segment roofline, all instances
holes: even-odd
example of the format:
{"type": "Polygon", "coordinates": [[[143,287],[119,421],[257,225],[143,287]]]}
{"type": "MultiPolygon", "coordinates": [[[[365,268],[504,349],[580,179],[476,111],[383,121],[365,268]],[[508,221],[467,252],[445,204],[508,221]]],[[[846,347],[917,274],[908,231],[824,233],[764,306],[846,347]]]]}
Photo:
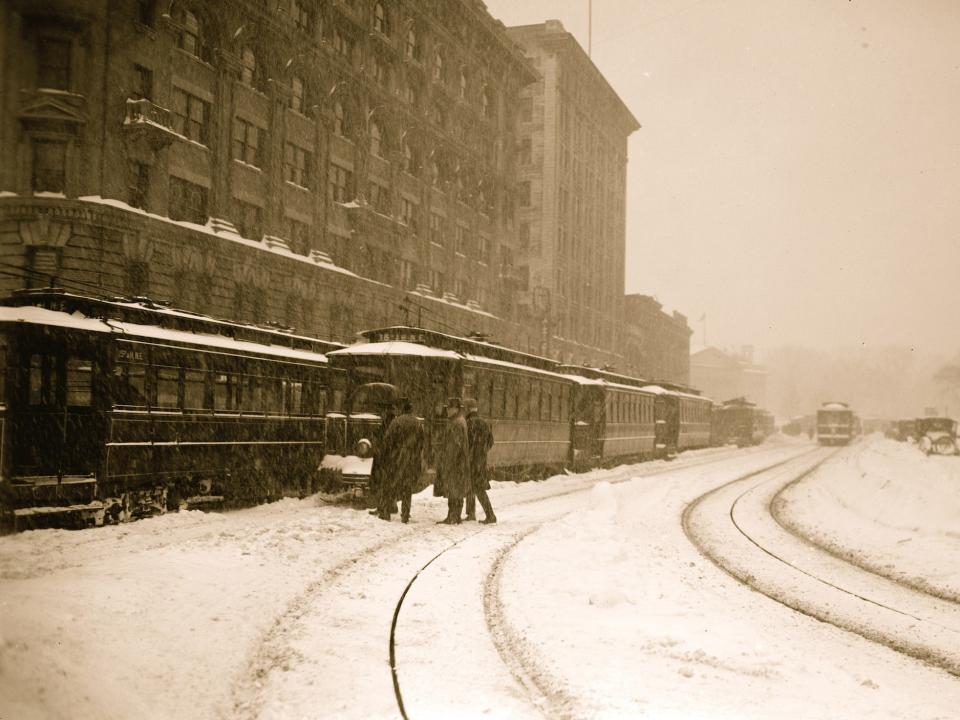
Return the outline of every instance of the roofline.
{"type": "Polygon", "coordinates": [[[585,61],[595,75],[620,107],[624,115],[629,118],[629,124],[632,128],[627,136],[642,128],[641,124],[627,105],[593,61],[577,40],[574,35],[564,28],[562,32],[547,32],[548,20],[543,23],[511,26],[506,27],[508,34],[515,30],[520,32],[538,29],[543,31],[541,37],[553,39],[566,45],[572,45],[579,54],[578,61],[585,61]]]}

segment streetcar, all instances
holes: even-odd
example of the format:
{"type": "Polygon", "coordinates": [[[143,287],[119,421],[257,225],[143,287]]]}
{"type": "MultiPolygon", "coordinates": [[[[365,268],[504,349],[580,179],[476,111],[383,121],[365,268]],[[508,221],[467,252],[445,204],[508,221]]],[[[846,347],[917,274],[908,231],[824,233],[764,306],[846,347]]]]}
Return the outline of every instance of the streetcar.
{"type": "Polygon", "coordinates": [[[682,450],[710,445],[710,401],[684,387],[661,385],[599,369],[565,365],[550,359],[502,347],[480,338],[464,338],[421,328],[397,326],[361,332],[364,342],[326,354],[333,370],[343,374],[347,399],[343,413],[328,414],[326,436],[329,440],[323,470],[325,481],[362,490],[369,476],[369,459],[384,427],[376,408],[367,404],[356,408],[354,400],[376,384],[391,384],[399,395],[409,398],[426,425],[428,444],[424,485],[431,483],[435,465],[433,450],[447,423],[444,409],[449,398],[476,399],[480,414],[490,423],[496,442],[488,457],[488,467],[493,474],[515,478],[538,477],[567,467],[579,470],[621,462],[670,456],[682,450]]]}
{"type": "Polygon", "coordinates": [[[859,419],[854,411],[845,402],[825,402],[817,412],[817,434],[819,445],[848,445],[859,433],[859,419]]]}
{"type": "Polygon", "coordinates": [[[254,504],[290,494],[303,495],[318,487],[318,467],[324,455],[325,411],[336,409],[342,395],[333,382],[325,352],[343,347],[277,329],[240,325],[171,309],[147,300],[99,299],[47,289],[17,292],[0,305],[0,507],[5,527],[17,529],[55,525],[77,527],[130,520],[182,508],[215,508],[254,504]]]}

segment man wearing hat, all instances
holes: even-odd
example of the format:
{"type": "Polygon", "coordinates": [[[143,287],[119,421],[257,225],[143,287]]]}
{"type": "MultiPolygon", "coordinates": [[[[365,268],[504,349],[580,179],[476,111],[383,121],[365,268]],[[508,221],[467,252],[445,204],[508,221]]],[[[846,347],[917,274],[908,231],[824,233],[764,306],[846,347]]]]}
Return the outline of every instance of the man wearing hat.
{"type": "Polygon", "coordinates": [[[490,488],[486,469],[487,455],[494,443],[492,432],[488,423],[480,417],[476,400],[469,398],[465,400],[466,410],[466,421],[471,473],[471,483],[466,496],[466,520],[476,520],[475,512],[476,500],[479,500],[485,514],[483,524],[491,524],[497,521],[486,491],[490,488]]]}
{"type": "Polygon", "coordinates": [[[438,485],[448,500],[448,512],[443,524],[460,524],[461,520],[460,516],[464,498],[469,490],[471,482],[470,461],[466,422],[460,397],[449,398],[447,405],[447,423],[438,452],[436,472],[438,485]]]}
{"type": "Polygon", "coordinates": [[[388,479],[382,486],[379,507],[379,516],[385,520],[390,520],[391,515],[396,512],[396,502],[398,498],[401,502],[401,519],[403,523],[409,523],[412,493],[421,478],[423,457],[426,442],[424,429],[413,412],[413,406],[407,397],[400,397],[396,403],[400,413],[389,425],[384,435],[383,441],[388,479]]]}

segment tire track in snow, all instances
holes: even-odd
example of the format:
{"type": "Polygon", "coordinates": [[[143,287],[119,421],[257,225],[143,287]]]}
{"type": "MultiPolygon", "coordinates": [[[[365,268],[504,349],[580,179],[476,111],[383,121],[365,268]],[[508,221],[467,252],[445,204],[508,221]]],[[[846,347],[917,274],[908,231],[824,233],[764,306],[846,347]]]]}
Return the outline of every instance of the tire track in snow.
{"type": "MultiPolygon", "coordinates": [[[[894,607],[905,602],[904,593],[933,601],[939,600],[905,585],[863,570],[818,548],[780,525],[772,515],[771,505],[778,491],[764,501],[764,509],[770,521],[788,537],[809,551],[821,553],[839,566],[831,568],[815,555],[808,556],[806,561],[820,567],[814,572],[785,557],[789,547],[773,548],[770,542],[759,537],[763,529],[746,530],[743,525],[745,521],[757,522],[756,516],[737,519],[737,506],[754,492],[761,493],[766,485],[783,478],[778,475],[757,481],[741,492],[731,493],[735,485],[763,475],[766,471],[726,483],[696,498],[684,510],[681,521],[688,539],[700,553],[737,581],[792,610],[829,624],[959,676],[960,660],[938,636],[942,630],[960,635],[960,626],[929,619],[933,616],[951,618],[950,610],[926,603],[927,616],[894,607]],[[752,548],[753,558],[747,561],[736,553],[736,535],[740,537],[741,555],[744,547],[752,548]],[[864,581],[856,572],[904,592],[892,594],[882,586],[864,581]],[[826,579],[824,568],[846,576],[841,580],[826,579]],[[852,589],[843,585],[867,587],[867,591],[852,589]]],[[[793,474],[787,482],[797,482],[807,477],[839,451],[833,451],[812,465],[793,474]]]]}

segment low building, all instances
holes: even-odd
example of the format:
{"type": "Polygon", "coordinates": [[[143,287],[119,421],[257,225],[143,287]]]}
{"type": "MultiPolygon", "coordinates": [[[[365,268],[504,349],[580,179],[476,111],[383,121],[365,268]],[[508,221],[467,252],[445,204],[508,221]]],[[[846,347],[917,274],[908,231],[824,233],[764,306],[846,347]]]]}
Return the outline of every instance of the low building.
{"type": "Polygon", "coordinates": [[[738,353],[724,351],[714,347],[707,347],[690,354],[690,383],[717,402],[739,397],[743,397],[761,407],[766,407],[767,370],[754,362],[753,349],[747,345],[738,353]]]}
{"type": "Polygon", "coordinates": [[[690,384],[690,338],[692,333],[686,316],[676,311],[667,314],[662,308],[662,304],[649,295],[631,294],[624,298],[625,350],[627,364],[626,371],[633,375],[685,385],[690,384]]]}

